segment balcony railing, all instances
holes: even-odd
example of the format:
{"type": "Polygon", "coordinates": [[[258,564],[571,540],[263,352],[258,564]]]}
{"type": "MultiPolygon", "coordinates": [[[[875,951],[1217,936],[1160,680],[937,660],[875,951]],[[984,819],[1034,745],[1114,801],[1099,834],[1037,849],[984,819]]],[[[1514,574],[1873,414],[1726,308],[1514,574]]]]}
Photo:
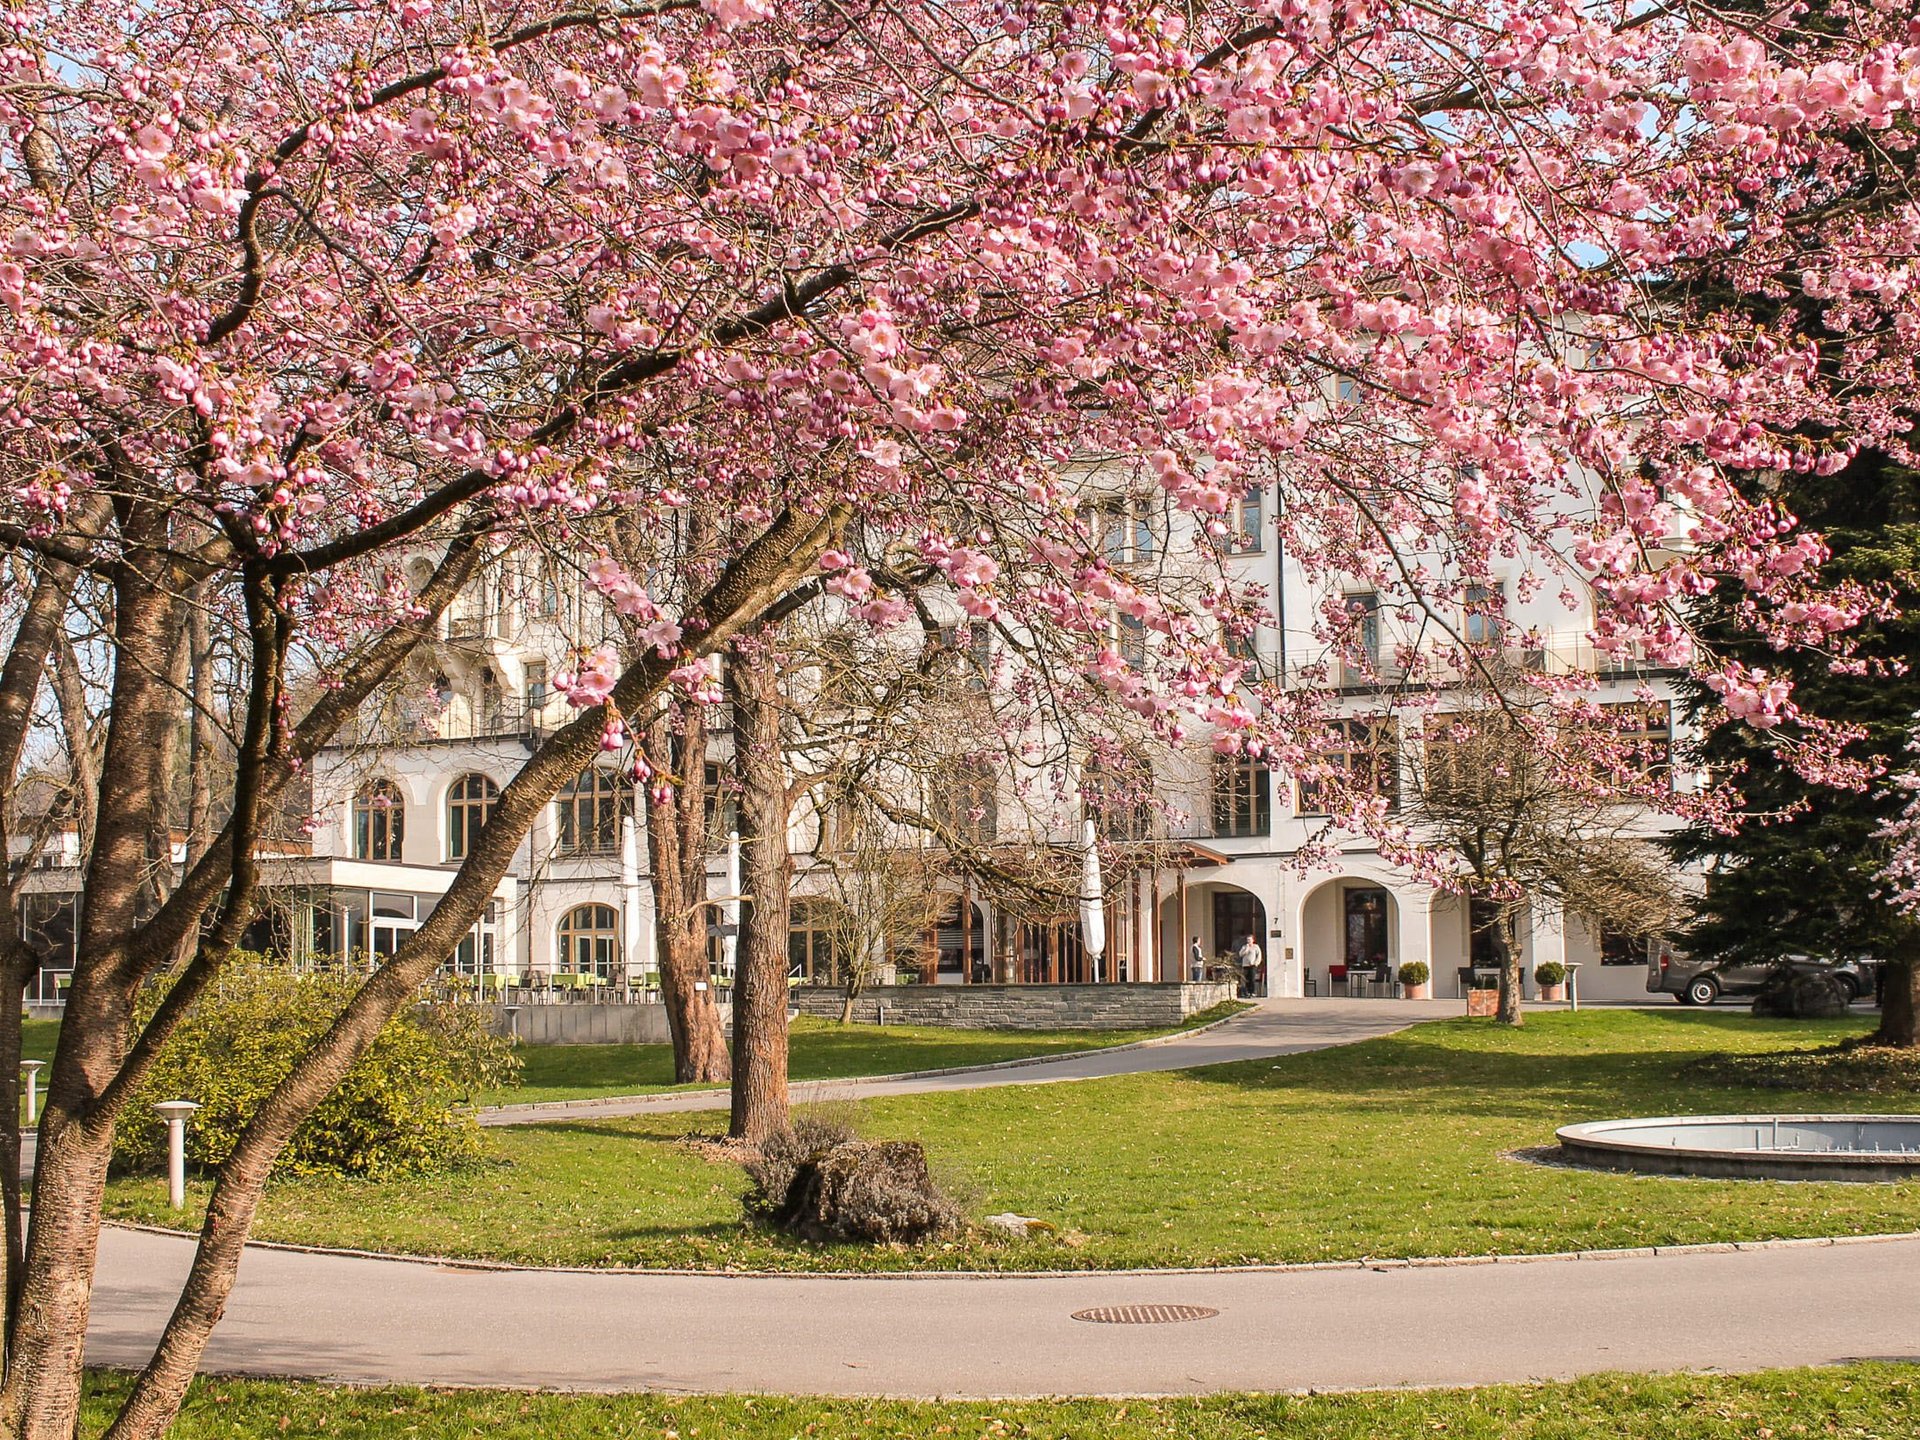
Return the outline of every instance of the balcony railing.
{"type": "Polygon", "coordinates": [[[458,697],[444,705],[426,701],[390,702],[377,710],[361,713],[341,729],[334,743],[340,746],[369,745],[406,745],[442,740],[531,737],[553,727],[544,705],[531,709],[518,699],[503,698],[485,703],[458,697]]]}

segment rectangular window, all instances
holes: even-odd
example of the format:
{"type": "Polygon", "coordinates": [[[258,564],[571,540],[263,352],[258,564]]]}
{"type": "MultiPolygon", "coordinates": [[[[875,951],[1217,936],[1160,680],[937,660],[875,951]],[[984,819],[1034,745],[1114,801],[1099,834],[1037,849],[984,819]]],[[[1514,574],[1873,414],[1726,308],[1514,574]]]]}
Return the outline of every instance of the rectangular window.
{"type": "Polygon", "coordinates": [[[614,854],[619,848],[622,820],[627,810],[628,798],[626,784],[610,772],[590,767],[556,797],[558,850],[569,855],[614,854]]]}
{"type": "Polygon", "coordinates": [[[1146,497],[1126,497],[1104,502],[1095,513],[1096,539],[1105,557],[1116,564],[1136,563],[1151,559],[1157,551],[1157,541],[1152,520],[1151,503],[1146,497]]]}
{"type": "Polygon", "coordinates": [[[1125,615],[1118,617],[1118,653],[1127,664],[1137,669],[1144,668],[1147,662],[1147,631],[1143,621],[1125,615]]]}
{"type": "Polygon", "coordinates": [[[1262,553],[1264,549],[1264,488],[1255,484],[1247,488],[1230,508],[1228,517],[1229,529],[1227,540],[1231,553],[1245,555],[1262,553]]]}
{"type": "Polygon", "coordinates": [[[1214,761],[1212,771],[1211,806],[1214,835],[1226,837],[1264,836],[1271,830],[1271,793],[1269,768],[1255,761],[1241,756],[1217,756],[1214,761]]]}
{"type": "Polygon", "coordinates": [[[1668,701],[1606,703],[1602,709],[1616,727],[1620,744],[1629,756],[1629,762],[1638,773],[1670,788],[1672,783],[1671,766],[1672,750],[1671,711],[1668,701]]]}
{"type": "Polygon", "coordinates": [[[976,844],[991,842],[997,836],[997,774],[985,760],[957,759],[931,780],[930,813],[945,837],[958,842],[976,844]]]}
{"type": "Polygon", "coordinates": [[[1381,639],[1378,594],[1370,591],[1349,593],[1344,598],[1344,607],[1354,628],[1353,636],[1356,647],[1362,652],[1371,668],[1377,670],[1381,652],[1381,639]]]}
{"type": "Polygon", "coordinates": [[[1602,966],[1640,967],[1648,964],[1648,942],[1645,937],[1633,936],[1603,925],[1599,929],[1598,952],[1602,966]]]}
{"type": "MultiPolygon", "coordinates": [[[[1386,799],[1390,810],[1398,810],[1400,801],[1398,722],[1390,718],[1358,718],[1333,721],[1326,761],[1353,789],[1386,799]]],[[[1302,780],[1299,787],[1299,813],[1306,815],[1329,815],[1333,798],[1322,783],[1302,780]]]]}
{"type": "Polygon", "coordinates": [[[544,706],[549,697],[548,666],[544,660],[526,662],[524,669],[525,708],[531,714],[544,706]]]}
{"type": "Polygon", "coordinates": [[[1469,584],[1463,592],[1463,634],[1469,643],[1479,645],[1498,644],[1505,630],[1505,603],[1504,586],[1496,584],[1469,584]]]}
{"type": "Polygon", "coordinates": [[[740,826],[739,799],[737,791],[720,764],[708,761],[703,767],[705,822],[709,842],[722,841],[740,826]]]}

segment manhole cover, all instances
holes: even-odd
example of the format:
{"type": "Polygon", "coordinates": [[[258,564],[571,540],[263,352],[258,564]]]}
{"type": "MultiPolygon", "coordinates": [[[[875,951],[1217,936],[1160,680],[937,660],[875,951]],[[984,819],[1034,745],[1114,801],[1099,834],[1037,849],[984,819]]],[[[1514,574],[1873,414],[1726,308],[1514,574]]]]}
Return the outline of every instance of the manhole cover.
{"type": "Polygon", "coordinates": [[[1214,1317],[1219,1313],[1217,1309],[1203,1306],[1172,1304],[1143,1304],[1093,1308],[1072,1313],[1071,1319],[1082,1322],[1110,1324],[1166,1324],[1196,1321],[1214,1317]]]}

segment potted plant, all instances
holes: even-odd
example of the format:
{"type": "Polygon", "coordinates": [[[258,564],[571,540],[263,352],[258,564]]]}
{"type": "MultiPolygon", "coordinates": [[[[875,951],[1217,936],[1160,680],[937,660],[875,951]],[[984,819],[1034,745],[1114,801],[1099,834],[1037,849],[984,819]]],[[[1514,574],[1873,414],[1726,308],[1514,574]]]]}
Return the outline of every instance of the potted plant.
{"type": "Polygon", "coordinates": [[[1534,974],[1539,1000],[1547,1002],[1559,1002],[1565,999],[1565,983],[1567,975],[1565,966],[1556,961],[1546,961],[1536,965],[1534,974]]]}
{"type": "Polygon", "coordinates": [[[1406,998],[1418,1000],[1431,999],[1431,972],[1428,963],[1416,961],[1401,965],[1398,970],[1398,979],[1405,991],[1406,998]]]}

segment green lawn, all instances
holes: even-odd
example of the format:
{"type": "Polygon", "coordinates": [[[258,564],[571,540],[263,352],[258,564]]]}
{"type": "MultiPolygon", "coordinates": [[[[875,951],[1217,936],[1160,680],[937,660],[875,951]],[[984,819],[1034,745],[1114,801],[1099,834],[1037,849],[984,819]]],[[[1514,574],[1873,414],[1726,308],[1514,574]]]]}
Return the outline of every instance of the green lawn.
{"type": "MultiPolygon", "coordinates": [[[[673,1141],[718,1119],[700,1115],[591,1120],[497,1132],[500,1162],[465,1174],[415,1182],[290,1181],[273,1186],[256,1227],[261,1238],[545,1264],[877,1269],[1179,1266],[1610,1247],[1920,1229],[1920,1186],[1678,1180],[1575,1171],[1517,1163],[1507,1152],[1548,1143],[1557,1124],[1615,1115],[1795,1108],[1812,1100],[1789,1092],[1707,1088],[1686,1072],[1701,1054],[1827,1042],[1865,1027],[1865,1019],[1810,1026],[1677,1009],[1533,1014],[1518,1032],[1468,1020],[1442,1021],[1343,1049],[1174,1074],[894,1098],[859,1106],[860,1128],[871,1137],[918,1137],[976,1217],[1009,1209],[1055,1222],[1060,1239],[1018,1241],[975,1239],[920,1251],[813,1248],[741,1225],[741,1172],[673,1141]]],[[[121,1179],[110,1187],[109,1210],[117,1217],[165,1222],[160,1181],[121,1179]]],[[[1912,1094],[1845,1102],[1882,1110],[1913,1106],[1912,1094]]]]}
{"type": "MultiPolygon", "coordinates": [[[[814,1081],[993,1063],[1132,1043],[1208,1023],[1248,1007],[1233,1002],[1193,1017],[1179,1028],[1118,1031],[1065,1030],[1024,1032],[949,1029],[923,1026],[848,1024],[801,1015],[790,1030],[790,1076],[796,1081],[814,1081]]],[[[489,1105],[573,1100],[673,1089],[671,1048],[662,1045],[521,1046],[524,1069],[520,1086],[476,1095],[476,1102],[489,1105]]]]}
{"type": "MultiPolygon", "coordinates": [[[[324,1436],[339,1440],[666,1440],[797,1440],[916,1440],[949,1435],[974,1440],[1341,1440],[1744,1440],[1809,1436],[1846,1440],[1889,1440],[1909,1435],[1920,1399],[1920,1376],[1911,1365],[1879,1363],[1750,1375],[1599,1376],[1572,1383],[1325,1395],[1244,1395],[1166,1400],[1005,1402],[905,1402],[776,1397],[599,1396],[469,1390],[365,1389],[222,1379],[196,1381],[172,1440],[232,1440],[236,1436],[324,1436]]],[[[125,1383],[117,1377],[93,1376],[86,1409],[87,1433],[99,1433],[125,1383]]]]}
{"type": "Polygon", "coordinates": [[[56,1020],[29,1020],[22,1021],[22,1059],[51,1062],[59,1034],[60,1022],[56,1020]]]}

